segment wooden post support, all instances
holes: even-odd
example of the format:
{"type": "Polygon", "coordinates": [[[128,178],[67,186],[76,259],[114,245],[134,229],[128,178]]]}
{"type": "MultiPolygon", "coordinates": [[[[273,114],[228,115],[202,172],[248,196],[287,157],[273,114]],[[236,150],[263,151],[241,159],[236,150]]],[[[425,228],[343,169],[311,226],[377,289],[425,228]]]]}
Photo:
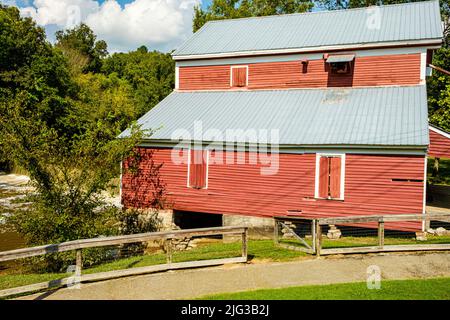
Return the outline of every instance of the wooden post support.
{"type": "Polygon", "coordinates": [[[166,242],[166,249],[167,259],[167,263],[170,264],[172,263],[172,239],[167,239],[166,242]]]}
{"type": "Polygon", "coordinates": [[[275,220],[274,233],[274,240],[275,244],[279,244],[279,224],[278,220],[275,220]]]}
{"type": "Polygon", "coordinates": [[[311,222],[311,231],[312,245],[313,253],[317,252],[316,251],[316,229],[317,219],[313,219],[311,222]]]}
{"type": "Polygon", "coordinates": [[[378,233],[379,247],[382,248],[384,247],[384,221],[381,221],[381,219],[378,223],[378,233]]]}
{"type": "Polygon", "coordinates": [[[246,259],[247,262],[248,260],[248,230],[246,227],[244,231],[242,234],[242,257],[246,259]]]}
{"type": "Polygon", "coordinates": [[[81,276],[82,268],[82,249],[77,249],[76,252],[76,262],[75,275],[76,277],[80,277],[81,276]]]}
{"type": "Polygon", "coordinates": [[[317,220],[316,225],[315,232],[316,230],[316,256],[318,257],[320,256],[322,237],[321,226],[319,220],[317,220]]]}

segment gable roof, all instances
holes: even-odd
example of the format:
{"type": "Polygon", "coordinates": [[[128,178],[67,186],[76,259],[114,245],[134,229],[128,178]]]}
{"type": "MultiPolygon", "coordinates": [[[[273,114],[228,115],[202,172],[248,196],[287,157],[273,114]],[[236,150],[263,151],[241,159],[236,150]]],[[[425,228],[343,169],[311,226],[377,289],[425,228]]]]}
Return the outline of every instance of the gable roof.
{"type": "MultiPolygon", "coordinates": [[[[279,129],[279,145],[313,146],[323,145],[392,146],[428,146],[428,123],[426,89],[424,85],[419,86],[350,88],[346,89],[292,89],[288,90],[220,91],[173,92],[145,115],[137,121],[145,129],[159,129],[151,136],[151,140],[179,142],[171,140],[173,135],[180,130],[185,130],[194,136],[194,123],[201,120],[203,134],[209,129],[219,130],[223,135],[219,142],[236,141],[226,135],[227,129],[256,130],[266,130],[279,129]]],[[[126,136],[129,131],[124,131],[120,136],[126,136]]]]}
{"type": "Polygon", "coordinates": [[[435,125],[429,124],[429,129],[439,134],[448,139],[450,139],[450,132],[448,132],[445,130],[435,125]]]}
{"type": "Polygon", "coordinates": [[[249,55],[264,51],[277,53],[277,50],[302,50],[320,47],[328,47],[338,49],[344,46],[360,47],[368,44],[385,45],[401,42],[426,41],[430,40],[439,44],[443,35],[439,1],[420,2],[355,9],[312,12],[308,13],[280,15],[211,21],[207,23],[172,54],[175,60],[198,58],[202,55],[209,56],[249,55]],[[378,24],[376,17],[380,18],[378,24]]]}

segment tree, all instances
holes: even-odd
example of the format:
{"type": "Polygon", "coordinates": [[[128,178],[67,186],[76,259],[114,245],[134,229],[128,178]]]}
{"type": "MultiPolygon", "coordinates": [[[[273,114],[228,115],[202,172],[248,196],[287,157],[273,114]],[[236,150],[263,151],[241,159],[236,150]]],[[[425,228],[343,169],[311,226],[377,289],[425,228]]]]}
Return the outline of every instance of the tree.
{"type": "MultiPolygon", "coordinates": [[[[31,19],[21,17],[17,8],[0,6],[0,145],[3,153],[27,171],[36,192],[28,196],[33,205],[29,208],[17,210],[8,220],[26,239],[30,245],[52,243],[117,233],[122,217],[119,210],[106,204],[104,194],[112,179],[118,177],[120,170],[120,161],[133,155],[133,151],[143,133],[136,127],[128,138],[117,139],[118,134],[136,119],[132,88],[126,80],[119,79],[116,74],[74,74],[70,72],[71,66],[67,58],[60,49],[63,44],[81,52],[86,52],[85,39],[96,39],[82,26],[82,41],[77,42],[78,30],[60,34],[58,48],[53,47],[46,39],[44,30],[36,25],[31,19]]],[[[64,259],[57,258],[52,265],[58,270],[65,265],[64,259]]]]}
{"type": "Polygon", "coordinates": [[[166,54],[156,51],[148,52],[147,48],[143,46],[135,51],[127,53],[116,53],[104,60],[102,71],[108,76],[115,75],[120,79],[125,80],[129,83],[133,93],[133,98],[136,110],[136,117],[140,117],[167,96],[174,89],[174,82],[175,64],[170,54],[166,54]]]}
{"type": "Polygon", "coordinates": [[[213,0],[210,6],[205,11],[199,6],[194,7],[193,32],[195,32],[203,26],[207,22],[213,20],[229,19],[238,18],[258,16],[265,16],[270,15],[291,13],[304,12],[311,10],[314,5],[313,0],[285,0],[281,1],[267,0],[213,0]]]}
{"type": "Polygon", "coordinates": [[[72,29],[57,31],[56,34],[56,46],[61,49],[64,54],[69,58],[71,65],[78,66],[84,72],[99,72],[102,64],[102,59],[108,55],[107,46],[106,42],[102,40],[96,40],[97,38],[93,31],[86,24],[82,23],[80,25],[72,29]]]}

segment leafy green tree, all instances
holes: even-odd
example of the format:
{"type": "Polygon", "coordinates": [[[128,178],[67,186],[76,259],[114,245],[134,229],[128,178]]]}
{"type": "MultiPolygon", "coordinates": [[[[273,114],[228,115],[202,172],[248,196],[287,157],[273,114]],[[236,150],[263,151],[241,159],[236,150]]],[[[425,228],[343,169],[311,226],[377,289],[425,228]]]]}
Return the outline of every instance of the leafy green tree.
{"type": "MultiPolygon", "coordinates": [[[[116,139],[117,135],[136,119],[133,89],[127,80],[119,78],[116,73],[108,74],[76,74],[71,71],[72,61],[60,51],[62,44],[70,43],[71,48],[85,53],[84,41],[72,41],[77,32],[60,33],[59,44],[55,49],[46,39],[44,30],[36,25],[30,18],[20,17],[19,11],[13,7],[0,6],[0,138],[1,154],[6,156],[28,172],[36,192],[28,196],[32,204],[29,209],[18,210],[8,219],[31,245],[60,242],[82,238],[88,238],[120,232],[119,226],[131,219],[129,214],[124,221],[120,210],[107,205],[104,194],[113,178],[117,178],[120,172],[120,161],[132,155],[136,145],[143,133],[135,127],[128,138],[116,139]]],[[[53,257],[50,265],[58,270],[66,264],[61,257],[53,257]]],[[[86,37],[95,40],[95,36],[86,37]]]]}
{"type": "Polygon", "coordinates": [[[311,10],[314,5],[314,1],[308,0],[285,0],[281,1],[267,0],[213,0],[210,6],[205,11],[199,6],[194,8],[193,31],[195,32],[203,26],[207,22],[213,20],[229,19],[238,18],[258,16],[263,16],[281,14],[303,12],[311,10]]]}
{"type": "Polygon", "coordinates": [[[136,110],[136,117],[143,115],[164,98],[173,90],[174,84],[175,64],[170,54],[166,54],[156,51],[149,52],[145,45],[134,51],[127,53],[116,53],[104,60],[102,71],[109,76],[115,75],[120,79],[126,80],[130,84],[133,94],[133,98],[136,110]]]}
{"type": "Polygon", "coordinates": [[[102,40],[97,40],[97,38],[93,31],[86,24],[82,23],[80,25],[72,29],[57,31],[56,34],[56,46],[59,47],[70,60],[72,66],[76,66],[84,72],[99,72],[102,64],[102,59],[108,55],[107,46],[106,42],[102,40]]]}

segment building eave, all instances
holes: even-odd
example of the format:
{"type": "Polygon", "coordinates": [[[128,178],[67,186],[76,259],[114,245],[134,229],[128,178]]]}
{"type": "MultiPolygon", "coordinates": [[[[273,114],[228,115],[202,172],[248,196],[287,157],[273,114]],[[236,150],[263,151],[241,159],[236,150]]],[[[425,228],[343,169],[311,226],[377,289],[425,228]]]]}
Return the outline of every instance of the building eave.
{"type": "Polygon", "coordinates": [[[428,147],[427,145],[359,145],[337,144],[298,145],[292,144],[270,145],[272,144],[239,143],[236,148],[232,142],[228,142],[229,144],[233,144],[233,146],[228,146],[226,141],[215,142],[209,141],[181,141],[157,139],[143,139],[139,145],[141,147],[181,148],[189,147],[192,145],[196,145],[209,146],[210,148],[221,147],[225,150],[232,148],[235,150],[240,148],[246,151],[255,151],[258,147],[267,148],[268,151],[279,150],[279,152],[310,153],[316,150],[347,150],[353,153],[363,152],[368,153],[372,151],[377,153],[397,151],[401,152],[410,153],[425,154],[428,147]]]}
{"type": "Polygon", "coordinates": [[[188,55],[171,55],[175,61],[207,59],[237,57],[260,56],[269,55],[292,54],[304,53],[323,52],[333,52],[354,50],[386,48],[401,47],[407,47],[420,46],[432,48],[439,48],[442,44],[442,39],[431,39],[413,40],[389,42],[363,43],[359,44],[340,45],[298,48],[281,49],[261,50],[228,52],[188,55]]]}

